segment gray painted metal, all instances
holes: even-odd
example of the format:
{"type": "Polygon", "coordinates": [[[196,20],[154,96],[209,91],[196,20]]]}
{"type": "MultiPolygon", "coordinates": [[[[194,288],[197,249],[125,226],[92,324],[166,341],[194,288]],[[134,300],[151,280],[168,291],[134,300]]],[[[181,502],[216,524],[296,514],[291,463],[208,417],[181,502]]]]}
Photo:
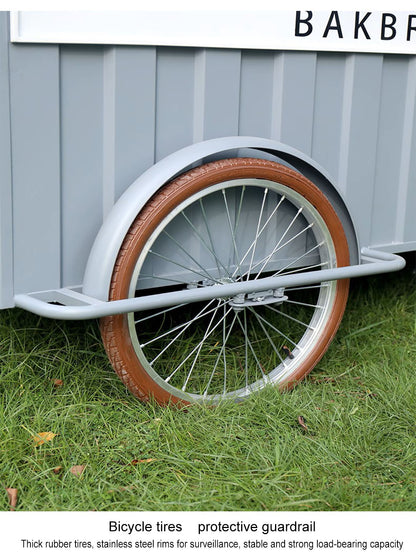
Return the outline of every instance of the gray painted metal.
{"type": "Polygon", "coordinates": [[[275,141],[253,137],[228,137],[219,139],[213,139],[184,148],[166,157],[141,175],[128,189],[115,205],[100,230],[89,257],[83,283],[83,290],[86,295],[107,301],[114,264],[122,242],[129,228],[136,216],[151,196],[173,176],[182,173],[196,163],[214,154],[224,157],[233,149],[242,149],[251,147],[273,153],[281,159],[291,161],[294,166],[308,176],[315,182],[319,181],[343,220],[344,228],[349,232],[349,244],[352,255],[352,263],[356,262],[357,242],[355,235],[350,233],[353,228],[341,196],[334,194],[335,190],[328,186],[329,178],[325,174],[325,170],[317,165],[313,160],[294,149],[275,141]]]}
{"type": "MultiPolygon", "coordinates": [[[[287,156],[286,161],[317,180],[319,186],[342,206],[342,195],[355,226],[358,244],[393,252],[416,250],[416,157],[411,155],[416,149],[416,56],[398,55],[233,50],[190,48],[40,44],[10,44],[8,40],[8,14],[0,13],[0,307],[12,306],[14,295],[81,285],[94,240],[117,200],[139,176],[168,155],[200,142],[222,137],[253,136],[283,144],[282,151],[301,151],[300,158],[287,156]],[[313,167],[325,168],[321,176],[313,167]],[[312,167],[302,160],[313,160],[312,167]]],[[[103,291],[108,285],[108,260],[103,285],[88,271],[86,291],[103,291]]],[[[143,199],[149,194],[147,181],[141,181],[143,199]]],[[[106,256],[114,259],[116,239],[106,256]]],[[[124,226],[131,215],[122,217],[124,226]]]]}
{"type": "Polygon", "coordinates": [[[8,30],[7,19],[0,17],[0,307],[10,307],[14,305],[13,298],[13,257],[12,234],[12,185],[11,162],[10,117],[9,70],[8,41],[8,30]]]}
{"type": "Polygon", "coordinates": [[[214,285],[205,287],[151,295],[141,297],[105,302],[65,289],[29,295],[20,294],[15,296],[16,306],[26,309],[41,316],[67,320],[78,319],[89,319],[121,313],[135,312],[162,308],[194,302],[207,301],[216,298],[234,297],[235,295],[288,287],[309,285],[332,280],[358,277],[400,270],[405,266],[405,260],[400,256],[364,248],[361,251],[361,264],[325,270],[312,271],[304,273],[271,277],[248,281],[242,281],[230,284],[214,285]],[[49,303],[58,301],[66,304],[63,306],[49,303]]]}

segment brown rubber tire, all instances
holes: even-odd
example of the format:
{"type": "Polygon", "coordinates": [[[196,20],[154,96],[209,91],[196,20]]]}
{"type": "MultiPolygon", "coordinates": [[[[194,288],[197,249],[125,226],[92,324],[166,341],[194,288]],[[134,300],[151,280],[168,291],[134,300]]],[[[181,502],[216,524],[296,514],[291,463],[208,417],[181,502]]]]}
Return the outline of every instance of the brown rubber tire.
{"type": "MultiPolygon", "coordinates": [[[[187,172],[166,185],[148,201],[131,226],[122,244],[114,267],[109,296],[110,300],[128,298],[131,279],[139,255],[154,230],[173,209],[190,196],[212,185],[235,179],[262,179],[280,183],[302,195],[319,213],[329,231],[335,250],[337,267],[349,265],[348,245],[342,225],[335,211],[327,199],[315,185],[298,172],[277,163],[260,159],[244,158],[235,158],[210,163],[187,172]]],[[[130,391],[143,402],[153,399],[161,405],[171,403],[185,405],[190,402],[167,391],[152,379],[138,359],[130,337],[126,315],[117,315],[102,318],[100,327],[104,345],[112,366],[130,391]]],[[[308,374],[321,358],[327,349],[337,330],[343,315],[348,295],[349,280],[339,280],[336,287],[336,294],[331,313],[323,332],[308,354],[306,358],[293,373],[277,385],[282,388],[289,388],[308,374]]]]}

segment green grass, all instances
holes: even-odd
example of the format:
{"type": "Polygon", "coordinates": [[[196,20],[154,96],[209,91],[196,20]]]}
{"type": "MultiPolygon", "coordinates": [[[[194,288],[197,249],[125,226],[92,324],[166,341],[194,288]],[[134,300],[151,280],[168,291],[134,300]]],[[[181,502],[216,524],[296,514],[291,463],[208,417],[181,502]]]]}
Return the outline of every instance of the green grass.
{"type": "MultiPolygon", "coordinates": [[[[282,394],[271,387],[241,404],[225,403],[214,409],[196,406],[183,410],[141,404],[128,393],[109,366],[100,341],[96,323],[64,323],[45,320],[19,310],[3,311],[0,315],[0,431],[0,487],[18,488],[18,510],[416,510],[416,277],[408,270],[396,275],[375,277],[354,282],[344,321],[330,349],[311,376],[291,392],[282,394]],[[36,447],[31,436],[42,431],[57,433],[53,440],[36,447]],[[72,465],[87,465],[80,478],[70,473],[72,465]],[[298,422],[299,415],[305,420],[307,431],[298,422]],[[62,379],[63,385],[56,387],[52,381],[62,379]],[[63,467],[56,475],[52,470],[63,467]]],[[[9,510],[7,494],[0,494],[0,510],[9,510]]]]}

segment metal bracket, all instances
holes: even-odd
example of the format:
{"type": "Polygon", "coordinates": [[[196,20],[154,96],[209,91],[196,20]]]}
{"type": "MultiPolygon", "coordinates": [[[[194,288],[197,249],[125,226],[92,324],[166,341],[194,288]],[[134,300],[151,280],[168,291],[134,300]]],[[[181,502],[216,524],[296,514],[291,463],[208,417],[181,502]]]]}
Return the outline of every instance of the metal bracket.
{"type": "Polygon", "coordinates": [[[276,290],[261,291],[245,295],[240,293],[235,296],[228,301],[228,305],[233,307],[235,311],[240,311],[249,306],[256,306],[274,304],[281,304],[289,298],[283,293],[285,288],[280,288],[276,290]]]}
{"type": "Polygon", "coordinates": [[[163,308],[176,305],[210,300],[216,298],[231,298],[240,295],[253,294],[270,290],[274,291],[284,287],[302,286],[340,279],[346,279],[401,270],[406,264],[403,258],[394,254],[363,248],[361,252],[361,264],[324,270],[320,270],[295,274],[264,278],[256,280],[221,284],[198,288],[185,289],[178,291],[120,300],[110,301],[102,301],[82,294],[70,289],[62,289],[51,291],[15,295],[14,300],[16,306],[45,317],[67,320],[83,320],[124,313],[163,308]]]}

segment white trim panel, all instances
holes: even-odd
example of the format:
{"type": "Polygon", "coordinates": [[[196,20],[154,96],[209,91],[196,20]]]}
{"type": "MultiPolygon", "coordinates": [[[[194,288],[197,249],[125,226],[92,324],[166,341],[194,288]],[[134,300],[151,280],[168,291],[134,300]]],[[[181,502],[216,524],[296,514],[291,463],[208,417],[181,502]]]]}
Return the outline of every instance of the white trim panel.
{"type": "Polygon", "coordinates": [[[295,50],[396,53],[403,54],[416,54],[416,9],[412,12],[395,10],[393,1],[390,11],[379,11],[283,10],[255,7],[248,9],[214,9],[209,7],[183,10],[178,9],[166,10],[138,9],[134,11],[20,11],[11,12],[11,40],[15,42],[38,43],[113,44],[240,48],[282,50],[295,50]]]}

